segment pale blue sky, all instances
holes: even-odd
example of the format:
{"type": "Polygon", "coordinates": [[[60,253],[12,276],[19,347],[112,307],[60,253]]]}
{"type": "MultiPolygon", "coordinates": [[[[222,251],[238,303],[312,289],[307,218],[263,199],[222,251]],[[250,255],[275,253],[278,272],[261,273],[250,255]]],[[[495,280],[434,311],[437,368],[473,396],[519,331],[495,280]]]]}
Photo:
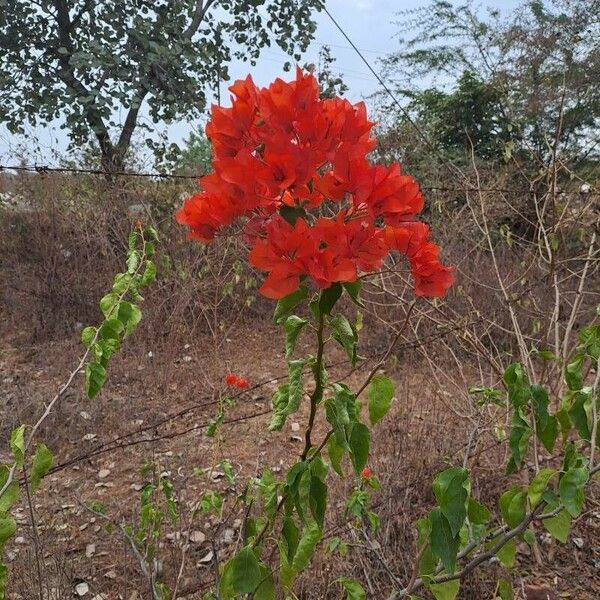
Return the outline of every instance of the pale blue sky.
{"type": "MultiPolygon", "coordinates": [[[[396,23],[398,11],[422,7],[430,3],[426,0],[327,0],[327,7],[375,69],[379,70],[377,59],[399,48],[396,23]]],[[[322,45],[329,45],[337,61],[334,68],[341,73],[349,89],[345,96],[354,101],[365,98],[377,90],[378,84],[368,69],[324,12],[317,15],[318,26],[315,39],[301,62],[318,62],[318,52],[322,45]]],[[[0,162],[5,163],[15,162],[22,156],[31,163],[46,164],[56,164],[58,156],[65,152],[67,145],[67,136],[65,131],[59,129],[60,121],[46,127],[29,128],[30,133],[35,140],[26,140],[10,134],[0,124],[0,162]]],[[[284,71],[283,64],[290,58],[278,48],[271,48],[264,51],[255,67],[241,61],[230,65],[230,74],[233,80],[245,77],[250,71],[258,85],[266,85],[276,77],[290,78],[291,74],[284,71]]],[[[189,132],[204,126],[201,122],[181,122],[170,125],[151,125],[156,131],[166,133],[169,140],[179,143],[188,136],[189,132]]],[[[480,5],[509,10],[520,4],[520,0],[484,0],[480,5]]],[[[221,87],[222,103],[228,103],[228,83],[224,82],[221,87]]],[[[144,138],[149,134],[143,132],[144,138]]]]}

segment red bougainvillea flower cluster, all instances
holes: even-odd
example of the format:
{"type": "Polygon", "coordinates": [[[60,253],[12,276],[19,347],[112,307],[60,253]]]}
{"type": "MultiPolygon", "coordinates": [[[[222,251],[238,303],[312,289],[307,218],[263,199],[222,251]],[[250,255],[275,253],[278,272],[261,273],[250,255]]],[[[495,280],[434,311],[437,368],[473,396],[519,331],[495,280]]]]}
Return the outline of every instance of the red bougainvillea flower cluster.
{"type": "Polygon", "coordinates": [[[440,263],[438,246],[430,240],[430,227],[415,219],[425,203],[416,181],[402,173],[399,163],[388,166],[370,164],[366,156],[377,144],[370,134],[373,124],[368,120],[364,103],[353,104],[342,98],[320,99],[316,77],[298,70],[295,82],[285,82],[279,78],[267,88],[257,89],[250,76],[232,86],[232,104],[231,108],[212,106],[212,118],[205,130],[214,147],[213,172],[200,180],[201,192],[186,200],[176,216],[179,223],[190,226],[190,237],[209,243],[218,231],[243,216],[245,237],[251,247],[249,262],[269,274],[260,290],[267,297],[277,299],[296,291],[303,277],[309,276],[322,289],[336,282],[354,282],[360,274],[379,270],[390,251],[398,251],[409,259],[416,295],[433,297],[442,296],[453,283],[452,269],[440,263]]]}
{"type": "Polygon", "coordinates": [[[228,373],[225,378],[226,384],[230,387],[235,387],[242,390],[249,388],[249,382],[246,378],[240,377],[233,373],[228,373]]]}

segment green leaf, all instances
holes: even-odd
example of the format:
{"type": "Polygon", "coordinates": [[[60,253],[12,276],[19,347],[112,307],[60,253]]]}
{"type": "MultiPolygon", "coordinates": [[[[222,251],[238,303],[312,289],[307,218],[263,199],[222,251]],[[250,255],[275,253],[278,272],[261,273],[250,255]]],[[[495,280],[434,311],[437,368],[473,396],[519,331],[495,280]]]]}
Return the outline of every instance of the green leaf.
{"type": "Polygon", "coordinates": [[[588,480],[589,474],[586,468],[581,467],[579,468],[572,468],[562,475],[560,479],[558,488],[560,497],[565,507],[572,517],[577,517],[581,512],[585,501],[583,490],[588,480]]]}
{"type": "Polygon", "coordinates": [[[90,326],[83,328],[81,335],[81,340],[84,345],[88,348],[90,348],[93,342],[96,335],[97,330],[95,327],[90,326]]]}
{"type": "Polygon", "coordinates": [[[501,495],[499,502],[501,513],[504,520],[511,529],[515,527],[525,519],[527,504],[527,493],[518,487],[513,487],[501,495]]]}
{"type": "Polygon", "coordinates": [[[496,591],[496,595],[502,600],[512,600],[514,599],[512,583],[505,579],[499,579],[496,591]]]}
{"type": "Polygon", "coordinates": [[[311,522],[304,529],[297,548],[293,561],[285,571],[282,568],[281,577],[282,584],[288,589],[292,586],[295,576],[306,568],[310,562],[314,554],[316,547],[320,540],[323,532],[315,522],[311,522]]]}
{"type": "Polygon", "coordinates": [[[31,479],[30,478],[32,494],[36,492],[42,479],[47,473],[54,463],[54,456],[44,443],[38,443],[36,449],[32,462],[31,479]]]}
{"type": "Polygon", "coordinates": [[[145,264],[145,268],[144,272],[141,277],[140,282],[140,286],[146,286],[150,284],[155,281],[157,271],[156,266],[153,261],[147,260],[145,264]]]}
{"type": "Polygon", "coordinates": [[[583,381],[584,377],[583,372],[583,366],[585,359],[585,354],[579,352],[571,362],[566,365],[564,375],[569,390],[575,391],[580,390],[583,386],[583,381]]]}
{"type": "Polygon", "coordinates": [[[430,526],[430,542],[431,548],[434,553],[442,562],[446,570],[450,573],[454,572],[459,545],[459,541],[458,536],[453,536],[451,526],[439,507],[435,507],[431,512],[429,516],[430,526]]]}
{"type": "Polygon", "coordinates": [[[252,596],[253,600],[276,600],[276,592],[274,579],[272,571],[266,566],[260,564],[260,574],[261,582],[252,596]]]}
{"type": "Polygon", "coordinates": [[[360,298],[360,294],[362,286],[362,282],[359,280],[355,280],[357,281],[343,283],[343,287],[347,292],[351,298],[354,303],[361,307],[365,307],[360,298]]]}
{"type": "Polygon", "coordinates": [[[105,340],[119,340],[120,334],[124,330],[124,326],[122,322],[117,318],[111,318],[104,321],[100,328],[100,336],[105,340]]]}
{"type": "Polygon", "coordinates": [[[509,438],[509,445],[511,452],[511,459],[507,467],[507,472],[511,473],[521,468],[527,449],[529,439],[531,435],[531,429],[529,424],[522,414],[522,408],[516,408],[511,420],[512,426],[509,438]]]}
{"type": "Polygon", "coordinates": [[[332,336],[345,350],[351,362],[352,366],[355,366],[357,359],[357,349],[358,335],[346,317],[341,314],[336,314],[329,322],[332,329],[332,336]]]}
{"type": "Polygon", "coordinates": [[[468,494],[466,487],[468,484],[468,472],[464,469],[456,467],[445,470],[438,474],[433,482],[433,491],[442,512],[446,518],[450,526],[452,537],[457,536],[465,520],[467,513],[466,506],[466,502],[468,494]]]}
{"type": "Polygon", "coordinates": [[[505,370],[504,377],[504,381],[508,390],[509,402],[516,408],[522,406],[529,401],[531,394],[529,381],[521,364],[519,363],[513,363],[505,370]]]}
{"type": "Polygon", "coordinates": [[[346,593],[346,600],[366,600],[367,596],[365,591],[358,581],[348,578],[341,578],[336,581],[342,585],[346,593]]]}
{"type": "Polygon", "coordinates": [[[321,291],[318,303],[318,308],[321,315],[329,315],[334,306],[341,295],[343,290],[341,283],[333,283],[327,288],[321,291]]]}
{"type": "MultiPolygon", "coordinates": [[[[11,509],[12,506],[19,500],[20,490],[18,482],[13,480],[8,486],[0,498],[0,513],[4,513],[11,509]]],[[[5,465],[0,466],[0,489],[5,486],[9,476],[9,468],[5,465]]]]}
{"type": "Polygon", "coordinates": [[[323,527],[324,519],[327,503],[327,486],[320,478],[313,475],[310,479],[309,504],[311,512],[315,520],[321,529],[323,527]]]}
{"type": "Polygon", "coordinates": [[[106,380],[106,369],[97,362],[87,363],[85,372],[86,386],[86,392],[89,398],[92,398],[96,396],[103,386],[106,380]]]}
{"type": "Polygon", "coordinates": [[[427,586],[435,598],[437,600],[454,600],[458,595],[460,587],[460,580],[452,580],[447,582],[436,584],[430,582],[427,586]]]}
{"type": "Polygon", "coordinates": [[[472,524],[479,525],[483,525],[488,523],[491,517],[491,513],[485,506],[481,504],[473,498],[469,496],[468,503],[467,512],[469,520],[472,524]]]}
{"type": "MultiPolygon", "coordinates": [[[[568,537],[572,520],[571,516],[567,510],[563,508],[556,516],[542,520],[543,524],[546,529],[552,536],[563,544],[567,542],[568,537]]],[[[548,506],[546,510],[550,511],[557,507],[548,506]]]]}
{"type": "Polygon", "coordinates": [[[545,448],[549,453],[553,452],[554,447],[559,431],[559,422],[557,416],[551,414],[548,418],[546,425],[544,429],[537,428],[537,436],[540,440],[545,448]]]}
{"type": "Polygon", "coordinates": [[[257,558],[251,547],[244,547],[225,564],[219,586],[220,597],[225,600],[253,592],[258,587],[261,582],[261,568],[257,558]]]}
{"type": "Polygon", "coordinates": [[[545,468],[539,471],[531,482],[528,489],[528,497],[530,505],[533,509],[541,500],[543,495],[547,488],[549,482],[557,472],[555,469],[545,468]]]}
{"type": "Polygon", "coordinates": [[[328,454],[330,459],[331,465],[335,472],[341,477],[343,476],[342,464],[342,460],[346,450],[343,446],[339,445],[335,437],[336,436],[330,436],[328,440],[327,445],[328,454]]]}
{"type": "Polygon", "coordinates": [[[283,520],[282,534],[286,552],[287,559],[290,564],[292,562],[298,546],[300,538],[300,533],[298,528],[291,517],[287,516],[283,520]]]}
{"type": "Polygon", "coordinates": [[[540,385],[535,384],[531,386],[531,397],[533,410],[538,430],[543,430],[546,428],[549,416],[548,411],[549,399],[547,391],[540,385]]]}
{"type": "Polygon", "coordinates": [[[7,540],[11,538],[15,533],[17,528],[17,524],[14,518],[11,515],[5,514],[0,516],[0,549],[5,544],[7,540]]]}
{"type": "Polygon", "coordinates": [[[591,440],[592,416],[592,396],[591,389],[588,388],[577,392],[573,395],[574,400],[568,412],[569,417],[582,439],[591,440]]]}
{"type": "Polygon", "coordinates": [[[281,299],[277,303],[273,317],[273,322],[280,325],[289,314],[300,302],[308,297],[309,290],[305,285],[301,285],[296,291],[281,299]]]}
{"type": "Polygon", "coordinates": [[[115,276],[113,284],[112,293],[118,297],[125,293],[129,288],[132,281],[132,275],[128,273],[120,273],[115,276]]]}
{"type": "Polygon", "coordinates": [[[137,305],[131,303],[123,300],[119,305],[117,313],[117,319],[121,322],[125,329],[124,338],[128,337],[137,327],[142,318],[142,312],[137,305]]]}
{"type": "Polygon", "coordinates": [[[108,317],[111,313],[116,305],[118,301],[118,295],[112,292],[105,295],[100,301],[99,305],[101,310],[105,317],[108,317]]]}
{"type": "Polygon", "coordinates": [[[394,384],[391,379],[383,375],[375,375],[371,381],[368,388],[368,403],[369,419],[371,424],[375,425],[389,412],[394,394],[394,384]]]}
{"type": "Polygon", "coordinates": [[[496,554],[498,559],[504,567],[510,568],[514,565],[517,549],[517,542],[515,538],[511,538],[502,548],[500,548],[496,554]]]}
{"type": "Polygon", "coordinates": [[[25,442],[24,437],[25,429],[25,425],[20,425],[11,432],[10,442],[10,446],[17,469],[20,469],[23,465],[25,453],[25,442]]]}
{"type": "Polygon", "coordinates": [[[367,463],[369,453],[370,439],[370,434],[369,429],[363,424],[358,422],[353,425],[349,442],[351,450],[351,458],[356,474],[360,474],[360,473],[367,463]]]}
{"type": "Polygon", "coordinates": [[[140,256],[138,250],[131,250],[128,254],[127,261],[126,261],[128,269],[128,274],[134,274],[139,264],[140,256]]]}
{"type": "Polygon", "coordinates": [[[286,358],[289,358],[293,354],[296,342],[299,335],[302,330],[308,323],[308,321],[295,315],[290,315],[285,321],[284,326],[286,337],[286,358]]]}

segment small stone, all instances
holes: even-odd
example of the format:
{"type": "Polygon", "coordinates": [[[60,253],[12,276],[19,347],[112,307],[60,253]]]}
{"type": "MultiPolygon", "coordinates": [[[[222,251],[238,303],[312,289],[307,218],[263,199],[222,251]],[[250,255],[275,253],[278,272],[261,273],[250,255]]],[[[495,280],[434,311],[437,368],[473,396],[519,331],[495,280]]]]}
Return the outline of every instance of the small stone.
{"type": "Polygon", "coordinates": [[[25,544],[26,542],[25,538],[21,536],[17,536],[14,541],[16,544],[21,545],[25,544]]]}
{"type": "Polygon", "coordinates": [[[113,571],[112,569],[107,572],[106,572],[104,576],[107,578],[111,579],[115,579],[116,578],[116,574],[114,570],[113,571]]]}
{"type": "Polygon", "coordinates": [[[143,485],[136,483],[132,483],[129,488],[135,491],[140,491],[143,489],[143,485]]]}
{"type": "Polygon", "coordinates": [[[185,355],[182,360],[183,360],[183,362],[187,363],[192,361],[192,357],[189,355],[185,355]]]}
{"type": "Polygon", "coordinates": [[[578,537],[572,539],[575,546],[579,549],[582,549],[584,546],[584,541],[582,538],[578,537]]]}
{"type": "Polygon", "coordinates": [[[104,479],[110,475],[110,470],[108,469],[100,469],[98,472],[98,476],[100,479],[104,479]]]}
{"type": "Polygon", "coordinates": [[[238,518],[239,519],[235,519],[232,525],[235,530],[237,530],[241,528],[242,524],[242,520],[238,518]]]}
{"type": "Polygon", "coordinates": [[[232,528],[228,528],[224,530],[222,537],[222,542],[225,544],[232,544],[234,540],[235,536],[235,532],[232,528]]]}
{"type": "Polygon", "coordinates": [[[296,432],[300,431],[300,424],[297,422],[292,422],[291,425],[291,430],[294,432],[296,432]]]}
{"type": "Polygon", "coordinates": [[[85,582],[79,582],[75,587],[75,591],[78,596],[81,597],[85,596],[89,591],[89,587],[87,583],[85,582]]]}
{"type": "Polygon", "coordinates": [[[296,435],[292,435],[291,437],[290,435],[290,440],[293,441],[298,442],[302,442],[303,440],[301,436],[296,435]]]}
{"type": "Polygon", "coordinates": [[[86,544],[86,548],[85,553],[87,558],[91,558],[94,555],[96,551],[96,546],[94,543],[86,544]]]}
{"type": "Polygon", "coordinates": [[[213,551],[209,550],[207,554],[198,560],[198,565],[205,565],[211,563],[213,559],[214,555],[213,551]]]}
{"type": "Polygon", "coordinates": [[[91,418],[91,417],[89,413],[85,411],[81,411],[79,414],[81,415],[79,416],[85,420],[90,420],[91,418]]]}
{"type": "Polygon", "coordinates": [[[80,532],[81,531],[83,531],[88,527],[89,523],[85,523],[83,524],[79,527],[80,532]]]}
{"type": "Polygon", "coordinates": [[[93,441],[97,436],[97,434],[93,433],[88,433],[84,435],[82,439],[85,441],[93,441]]]}
{"type": "Polygon", "coordinates": [[[201,531],[197,530],[190,532],[189,540],[194,543],[199,544],[203,543],[206,539],[206,535],[201,531]]]}

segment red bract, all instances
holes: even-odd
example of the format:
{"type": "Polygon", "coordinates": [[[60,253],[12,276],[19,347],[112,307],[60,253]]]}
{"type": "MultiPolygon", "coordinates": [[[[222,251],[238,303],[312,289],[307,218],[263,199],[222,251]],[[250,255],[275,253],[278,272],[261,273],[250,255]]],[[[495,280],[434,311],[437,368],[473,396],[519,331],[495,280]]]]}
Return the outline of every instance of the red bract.
{"type": "Polygon", "coordinates": [[[238,378],[237,382],[236,383],[236,387],[239,389],[246,389],[249,387],[249,383],[247,379],[245,378],[238,378]]]}
{"type": "Polygon", "coordinates": [[[234,373],[230,373],[226,375],[225,380],[227,385],[232,387],[236,385],[238,381],[238,377],[234,373]]]}
{"type": "Polygon", "coordinates": [[[371,469],[367,467],[366,467],[361,470],[361,475],[364,479],[368,479],[372,477],[373,475],[373,473],[371,469]]]}
{"type": "Polygon", "coordinates": [[[267,88],[257,89],[250,76],[232,86],[232,104],[230,108],[212,107],[212,119],[205,129],[214,148],[213,173],[200,179],[201,192],[186,200],[176,216],[177,220],[190,228],[190,237],[208,244],[219,230],[244,218],[244,236],[250,247],[249,263],[269,274],[260,290],[267,297],[278,299],[296,290],[302,278],[309,276],[322,289],[336,282],[353,282],[362,274],[379,270],[390,251],[394,250],[408,257],[417,295],[442,297],[453,282],[453,269],[440,264],[438,247],[429,239],[430,227],[416,220],[425,203],[417,182],[402,172],[399,164],[371,165],[366,157],[377,143],[370,135],[373,124],[367,118],[365,105],[338,98],[321,100],[316,78],[297,69],[296,81],[286,82],[278,79],[267,88]]]}

